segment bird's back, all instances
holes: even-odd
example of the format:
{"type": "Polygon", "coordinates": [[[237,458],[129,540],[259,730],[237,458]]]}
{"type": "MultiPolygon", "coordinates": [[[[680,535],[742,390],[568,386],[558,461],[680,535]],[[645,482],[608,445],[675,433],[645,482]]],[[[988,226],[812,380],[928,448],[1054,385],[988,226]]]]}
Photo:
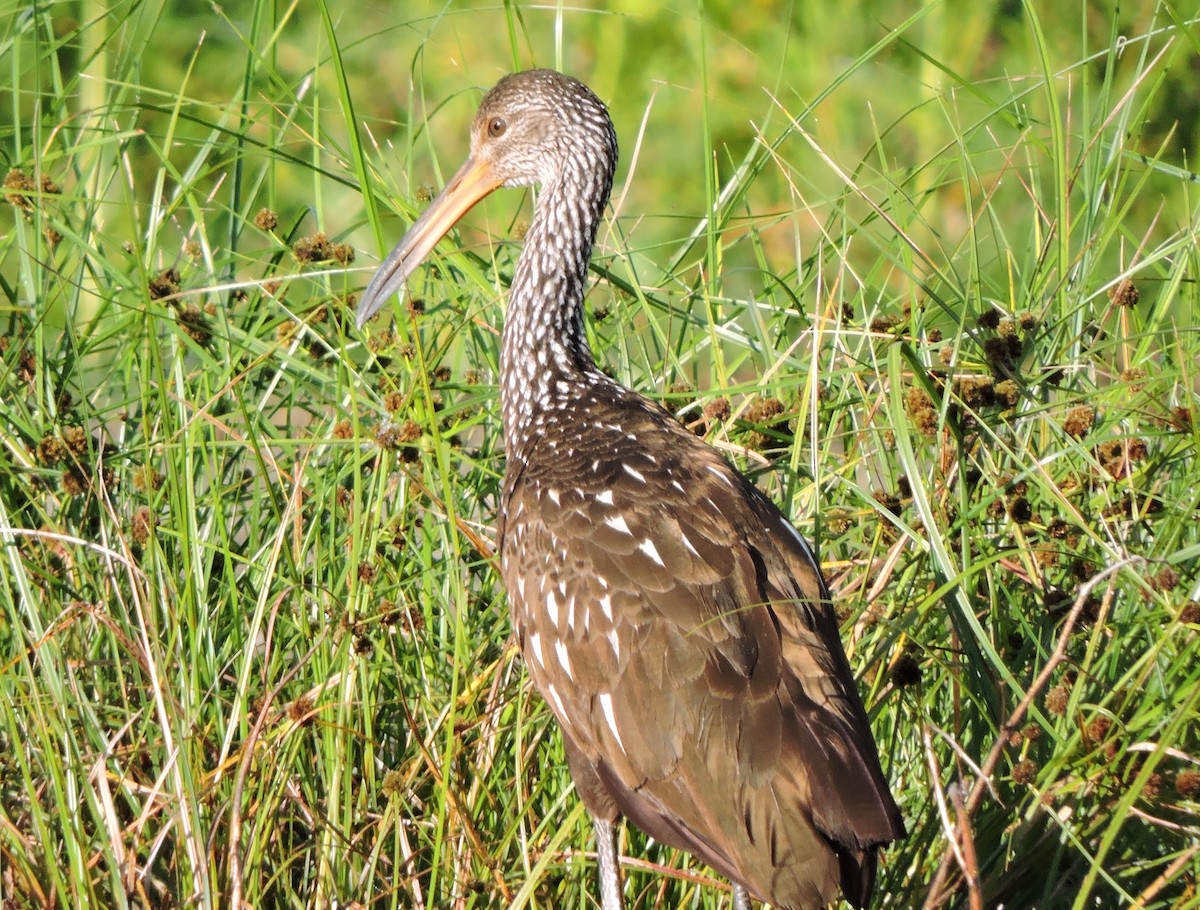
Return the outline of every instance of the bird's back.
{"type": "Polygon", "coordinates": [[[606,380],[568,391],[561,406],[546,409],[529,449],[511,460],[502,502],[501,557],[513,619],[532,678],[562,725],[576,785],[593,813],[610,818],[619,813],[662,842],[686,849],[782,910],[825,905],[842,889],[853,902],[863,904],[872,887],[876,848],[904,833],[887,786],[816,562],[800,535],[765,496],[661,408],[606,380]]]}

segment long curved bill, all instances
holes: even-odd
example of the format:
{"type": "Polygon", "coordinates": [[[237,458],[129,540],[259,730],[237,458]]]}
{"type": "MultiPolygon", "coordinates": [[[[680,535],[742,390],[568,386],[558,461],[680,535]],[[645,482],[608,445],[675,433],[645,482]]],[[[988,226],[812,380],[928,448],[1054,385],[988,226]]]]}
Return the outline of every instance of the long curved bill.
{"type": "Polygon", "coordinates": [[[381,264],[365,291],[357,309],[356,321],[360,329],[395,294],[401,290],[406,280],[427,256],[439,240],[479,201],[501,185],[484,159],[471,156],[462,166],[381,264]]]}

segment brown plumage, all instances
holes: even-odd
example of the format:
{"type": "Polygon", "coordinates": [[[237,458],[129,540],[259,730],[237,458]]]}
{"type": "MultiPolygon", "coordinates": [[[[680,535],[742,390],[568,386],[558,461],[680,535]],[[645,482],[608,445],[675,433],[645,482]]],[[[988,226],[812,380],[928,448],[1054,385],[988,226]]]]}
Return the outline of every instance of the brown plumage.
{"type": "Polygon", "coordinates": [[[886,783],[816,560],[804,540],[769,499],[663,409],[611,380],[595,367],[582,326],[582,303],[588,261],[616,162],[616,140],[605,107],[584,85],[556,72],[537,70],[506,77],[484,98],[471,133],[471,157],[379,269],[359,307],[360,324],[382,306],[464,211],[497,186],[541,183],[541,194],[513,280],[502,345],[500,386],[507,462],[499,519],[501,564],[516,632],[530,673],[562,727],[574,783],[597,822],[605,910],[620,907],[618,871],[605,868],[612,822],[622,815],[659,840],[692,852],[754,896],[784,910],[825,906],[841,891],[858,907],[871,898],[878,848],[903,835],[903,823],[886,783]]]}

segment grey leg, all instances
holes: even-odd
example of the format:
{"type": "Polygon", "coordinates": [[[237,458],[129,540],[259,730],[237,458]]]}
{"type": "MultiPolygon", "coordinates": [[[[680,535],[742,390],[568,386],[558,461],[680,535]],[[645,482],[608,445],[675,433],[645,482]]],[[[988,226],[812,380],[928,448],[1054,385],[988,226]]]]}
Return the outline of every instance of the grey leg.
{"type": "Polygon", "coordinates": [[[601,904],[602,910],[624,910],[620,872],[617,860],[617,832],[614,822],[593,818],[596,840],[599,871],[601,904]]]}
{"type": "Polygon", "coordinates": [[[747,890],[735,883],[733,885],[733,910],[753,910],[747,890]]]}

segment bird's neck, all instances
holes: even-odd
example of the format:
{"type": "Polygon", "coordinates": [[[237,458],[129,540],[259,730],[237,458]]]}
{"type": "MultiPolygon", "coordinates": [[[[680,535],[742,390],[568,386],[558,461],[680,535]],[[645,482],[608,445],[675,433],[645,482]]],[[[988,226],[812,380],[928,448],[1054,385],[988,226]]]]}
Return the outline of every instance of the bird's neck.
{"type": "Polygon", "coordinates": [[[567,408],[604,376],[595,367],[583,324],[583,303],[589,261],[597,229],[611,184],[611,177],[603,174],[570,173],[541,190],[512,282],[501,347],[501,404],[506,453],[510,461],[524,458],[529,445],[541,432],[546,413],[567,408]]]}

